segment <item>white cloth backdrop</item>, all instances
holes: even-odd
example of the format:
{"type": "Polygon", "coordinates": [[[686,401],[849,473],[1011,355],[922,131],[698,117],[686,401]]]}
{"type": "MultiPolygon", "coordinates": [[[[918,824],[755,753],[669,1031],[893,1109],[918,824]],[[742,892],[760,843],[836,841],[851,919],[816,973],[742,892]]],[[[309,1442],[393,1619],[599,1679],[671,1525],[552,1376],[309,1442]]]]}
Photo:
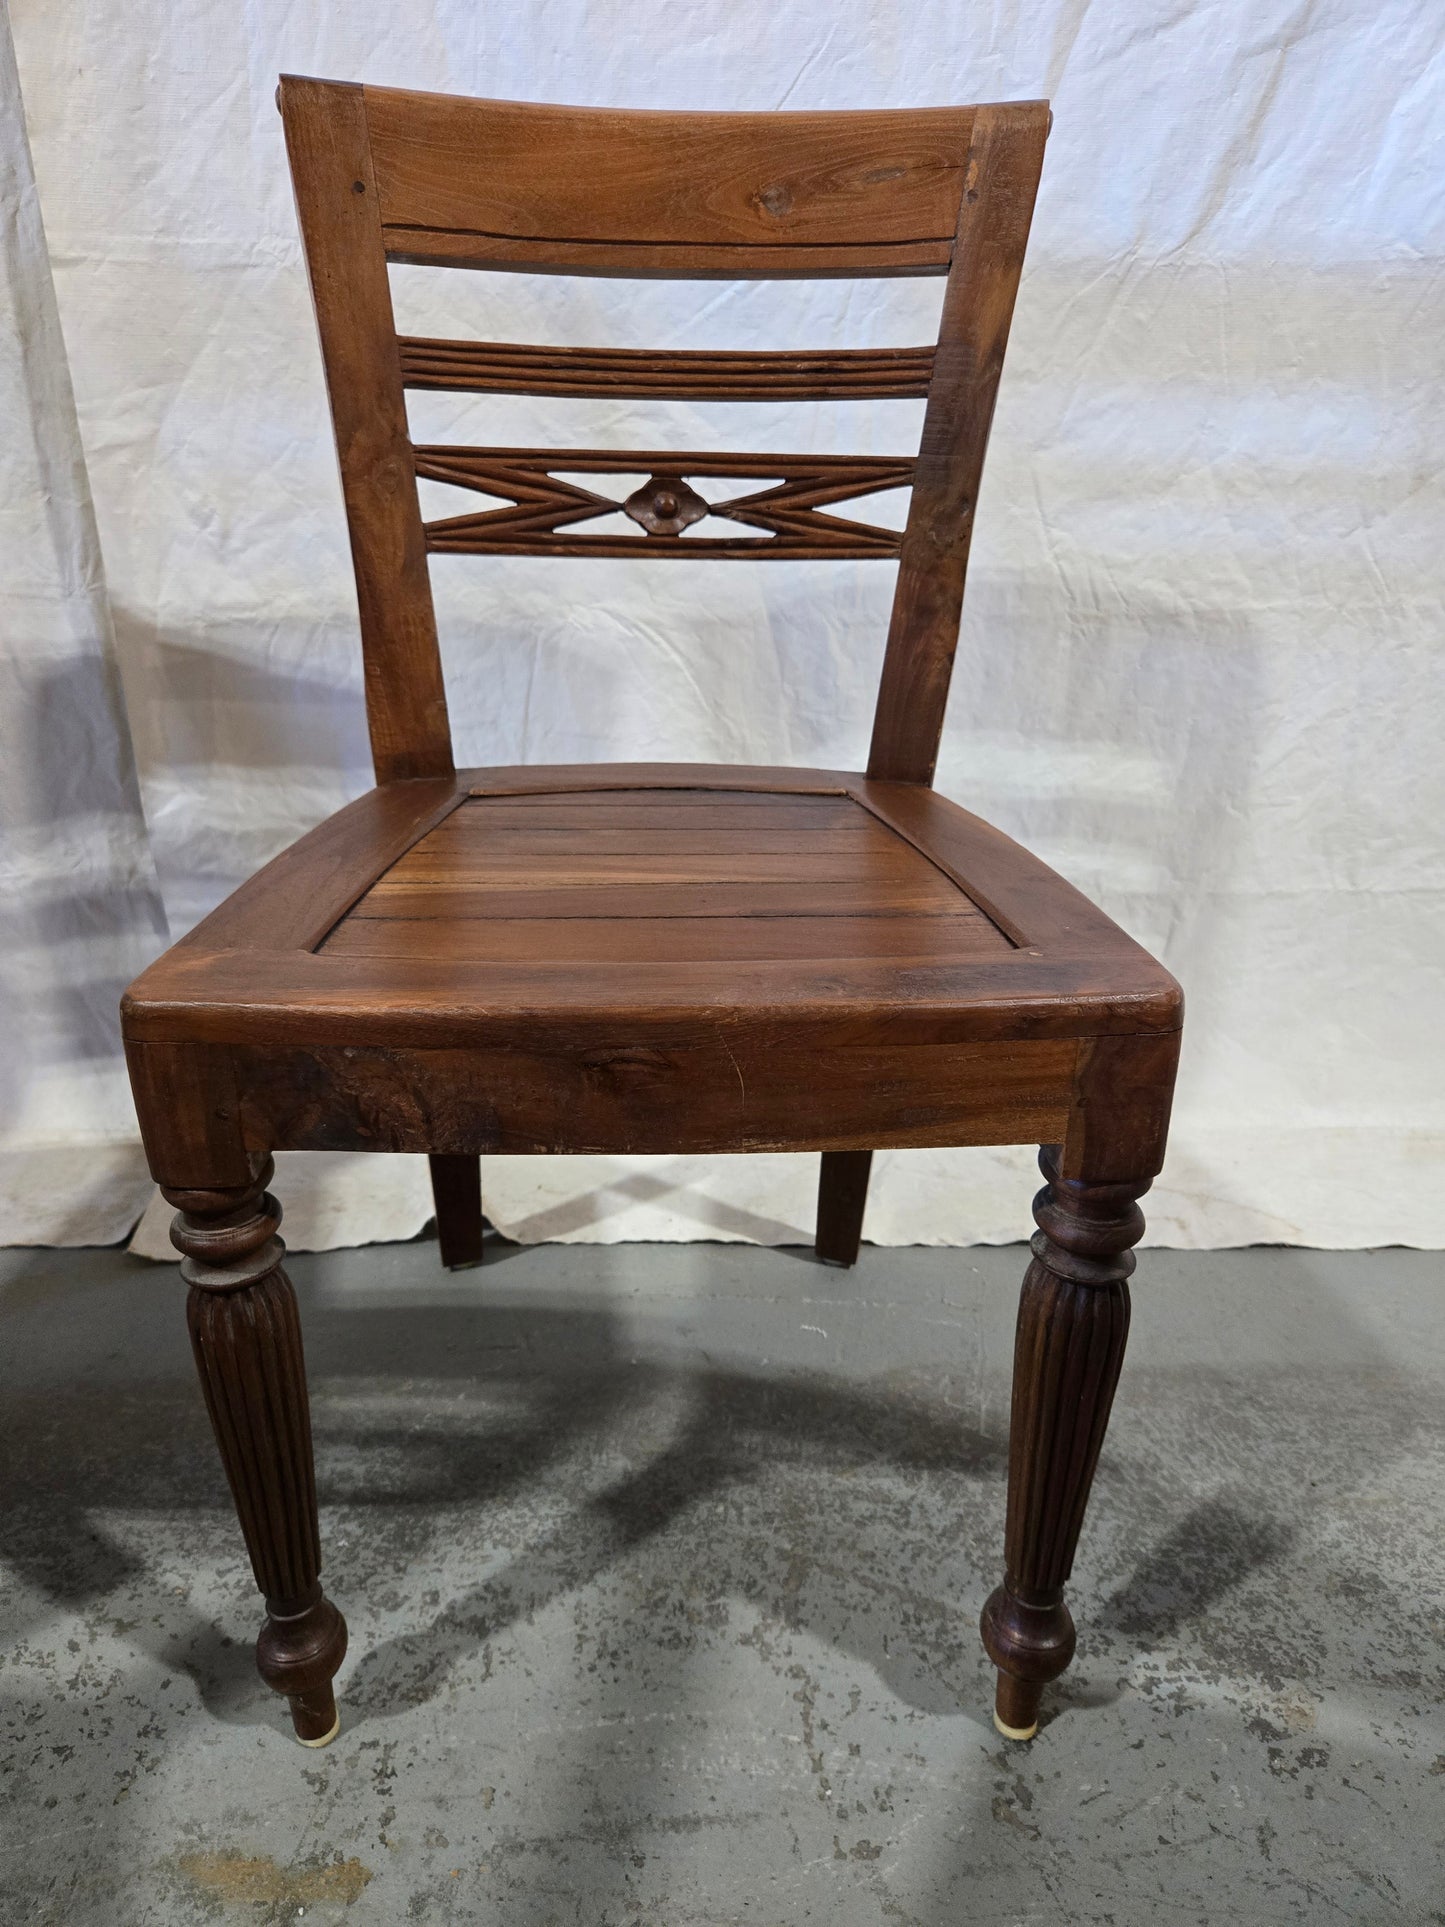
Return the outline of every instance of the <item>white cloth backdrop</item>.
{"type": "MultiPolygon", "coordinates": [[[[1441,1158],[1442,808],[1441,163],[1445,14],[1411,0],[1006,1],[982,10],[948,0],[626,5],[619,0],[249,0],[11,1],[25,102],[150,833],[173,932],[368,780],[347,545],[272,89],[282,69],[442,90],[588,103],[707,108],[853,107],[1049,95],[1057,112],[985,486],[940,787],[1030,843],[1168,960],[1190,997],[1174,1146],[1150,1213],[1153,1237],[1178,1244],[1441,1242],[1441,1158]]],[[[883,564],[675,566],[443,558],[434,570],[459,755],[471,761],[665,757],[860,764],[893,574],[883,564]]],[[[51,474],[9,470],[20,548],[53,573],[45,625],[17,598],[0,650],[20,692],[19,852],[103,817],[92,847],[127,851],[129,897],[97,913],[84,865],[20,947],[52,1055],[69,970],[87,985],[64,1069],[95,1062],[100,985],[151,915],[104,658],[100,584],[78,460],[66,463],[67,505],[51,474]],[[77,764],[111,788],[76,800],[77,764]]],[[[394,277],[403,327],[535,341],[732,346],[923,341],[937,317],[937,282],[732,288],[402,272],[394,277]]],[[[810,1216],[814,1160],[495,1160],[485,1167],[490,1215],[524,1237],[796,1237],[810,1216]]],[[[909,447],[916,404],[701,408],[417,397],[414,420],[423,439],[878,450],[909,447]]],[[[878,1160],[867,1231],[880,1242],[998,1240],[1022,1235],[1030,1186],[1025,1154],[911,1152],[878,1160]]],[[[429,1209],[418,1160],[294,1161],[282,1191],[303,1244],[414,1231],[429,1209]]],[[[114,1079],[60,1078],[25,1044],[17,1144],[75,1141],[115,1126],[114,1079]]],[[[66,381],[20,358],[36,419],[66,381]]],[[[44,286],[45,261],[23,233],[12,272],[44,286]]],[[[47,324],[30,355],[61,352],[47,324]]]]}
{"type": "Polygon", "coordinates": [[[125,983],[165,940],[166,927],[147,841],[120,695],[98,541],[23,120],[10,35],[0,6],[0,494],[0,1091],[0,1235],[12,1242],[118,1240],[133,1224],[138,1193],[133,1114],[116,1035],[116,1000],[125,983]]]}

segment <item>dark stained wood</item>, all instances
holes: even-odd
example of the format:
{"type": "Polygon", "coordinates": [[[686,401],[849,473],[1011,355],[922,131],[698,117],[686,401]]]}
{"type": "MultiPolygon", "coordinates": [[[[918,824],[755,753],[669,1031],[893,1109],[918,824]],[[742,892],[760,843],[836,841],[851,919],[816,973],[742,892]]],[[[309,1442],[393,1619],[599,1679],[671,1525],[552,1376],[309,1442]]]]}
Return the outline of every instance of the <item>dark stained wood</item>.
{"type": "Polygon", "coordinates": [[[132,1041],[173,1040],[181,1032],[193,1043],[366,1042],[388,1047],[475,1048],[549,1034],[558,1050],[582,1050],[616,1036],[621,1026],[647,1047],[696,1034],[698,1027],[744,1027],[755,1034],[783,1022],[817,1049],[851,1038],[913,1044],[1051,1038],[1159,1030],[1167,1019],[1167,992],[1107,987],[1098,960],[1064,960],[1045,969],[1008,957],[947,962],[902,960],[760,961],[741,971],[732,963],[477,965],[435,957],[405,960],[330,954],[234,952],[196,961],[177,949],[130,994],[126,1009],[132,1041]]]}
{"type": "Polygon", "coordinates": [[[822,513],[823,507],[910,485],[913,459],[575,450],[486,449],[444,445],[415,448],[417,478],[473,489],[513,505],[449,517],[424,525],[427,548],[435,553],[728,557],[867,559],[898,554],[900,532],[822,513]],[[612,497],[558,478],[565,473],[653,474],[651,493],[685,491],[687,477],[780,477],[776,483],[736,498],[702,504],[698,515],[651,514],[629,498],[612,497]],[[641,536],[577,533],[578,525],[622,510],[642,523],[641,536]],[[751,536],[689,536],[682,532],[703,514],[761,531],[751,536]]]}
{"type": "Polygon", "coordinates": [[[1025,102],[979,108],[975,121],[957,233],[888,638],[868,767],[873,777],[922,783],[932,781],[956,649],[969,547],[986,448],[1050,121],[1047,102],[1025,102]]]}
{"type": "Polygon", "coordinates": [[[917,398],[927,396],[935,353],[934,348],[840,349],[822,352],[762,351],[676,351],[543,347],[517,344],[401,337],[398,342],[404,386],[414,389],[593,397],[750,401],[917,398]]]}
{"type": "Polygon", "coordinates": [[[824,1152],[821,1161],[815,1246],[819,1260],[846,1268],[856,1264],[859,1253],[872,1157],[872,1150],[824,1152]]]}
{"type": "Polygon", "coordinates": [[[469,771],[456,776],[453,806],[439,785],[394,785],[416,795],[408,809],[380,817],[357,806],[303,840],[143,976],[126,1003],[132,1041],[355,1041],[425,1048],[535,1039],[543,1025],[569,1047],[615,1035],[619,1023],[650,1042],[690,1036],[698,1023],[761,1028],[782,1019],[818,1040],[845,1033],[933,1043],[1052,1035],[1082,1038],[1173,1033],[1179,1027],[1179,989],[1160,967],[1048,867],[956,805],[918,786],[875,783],[840,772],[734,773],[735,790],[707,789],[719,774],[707,766],[623,765],[594,773],[590,791],[577,771],[469,771]],[[491,811],[506,826],[567,828],[574,875],[579,825],[670,832],[680,852],[689,827],[783,827],[796,812],[800,862],[815,838],[826,857],[826,832],[859,825],[917,853],[917,871],[901,888],[894,873],[857,883],[782,882],[567,885],[562,908],[545,859],[520,886],[491,892],[482,917],[476,891],[443,888],[434,873],[401,890],[411,860],[428,873],[434,851],[450,850],[471,862],[491,811]],[[349,933],[387,921],[377,909],[412,927],[437,921],[454,929],[411,956],[392,938],[351,942],[349,933]],[[751,926],[738,936],[749,962],[696,929],[731,912],[751,926]],[[780,932],[775,956],[759,955],[762,923],[794,927],[814,918],[838,931],[780,932]],[[610,931],[569,937],[555,926],[575,919],[610,931]],[[294,911],[272,915],[266,877],[294,911]],[[618,940],[617,925],[636,919],[638,945],[618,940]],[[878,943],[861,943],[858,926],[877,917],[878,943]],[[487,923],[502,933],[494,949],[478,939],[487,923]],[[508,938],[506,921],[533,926],[508,938]]]}
{"type": "Polygon", "coordinates": [[[847,802],[855,778],[843,772],[782,766],[744,766],[695,763],[619,762],[600,765],[501,766],[464,772],[467,795],[506,798],[512,806],[544,808],[561,804],[577,792],[617,791],[612,801],[645,807],[636,791],[665,791],[668,806],[710,809],[719,801],[733,807],[778,808],[780,799],[805,798],[814,803],[847,802]]]}
{"type": "Polygon", "coordinates": [[[218,950],[237,945],[254,948],[258,916],[264,918],[270,947],[312,949],[362,894],[418,839],[466,800],[455,779],[398,781],[367,792],[275,857],[179,941],[180,946],[218,950]]]}
{"type": "MultiPolygon", "coordinates": [[[[650,834],[689,840],[690,847],[697,838],[787,836],[793,848],[800,839],[823,850],[837,833],[858,834],[859,814],[850,799],[787,798],[777,800],[741,796],[712,802],[705,809],[686,807],[686,793],[672,793],[646,805],[610,800],[605,794],[589,809],[587,820],[590,834],[610,833],[634,839],[650,834]]],[[[561,807],[523,807],[526,799],[497,798],[487,820],[489,831],[513,830],[533,836],[567,834],[575,830],[575,814],[561,807]]]]}
{"type": "Polygon", "coordinates": [[[1049,1145],[1016,1355],[1006,1578],[983,1617],[1005,1730],[1027,1731],[1074,1638],[1063,1593],[1123,1351],[1138,1198],[1163,1156],[1183,1008],[1174,979],[1077,891],[1008,837],[931,791],[981,469],[1048,123],[1042,103],[881,114],[715,115],[620,113],[458,100],[288,78],[280,95],[333,412],[357,581],[377,787],[279,855],[137,980],[122,1003],[128,1062],[150,1168],[175,1205],[202,1384],[268,1613],[258,1660],[310,1743],[330,1733],[345,1624],[321,1592],[304,1357],[266,1178],[274,1149],[427,1153],[446,1263],[481,1255],[480,1154],[821,1152],[817,1254],[840,1264],[856,1260],[873,1148],[1027,1142],[1049,1145]],[[460,552],[902,556],[868,773],[659,763],[453,771],[427,574],[427,548],[460,552]],[[396,339],[387,258],[548,272],[766,277],[949,272],[939,347],[734,354],[396,339]],[[736,400],[928,395],[918,459],[411,447],[402,384],[460,390],[736,400]],[[416,479],[458,482],[511,505],[422,527],[416,479]],[[904,537],[823,511],[910,482],[913,502],[904,537]],[[709,538],[698,480],[771,483],[708,510],[736,532],[709,538]],[[616,502],[575,477],[646,477],[616,502]],[[584,525],[616,506],[640,533],[607,536],[584,525]]]}
{"type": "Polygon", "coordinates": [[[412,478],[410,442],[361,88],[287,77],[279,96],[336,437],[357,588],[369,727],[377,781],[444,775],[452,769],[449,727],[420,515],[412,478]]]}
{"type": "MultiPolygon", "coordinates": [[[[944,874],[904,843],[838,851],[819,839],[820,848],[774,854],[725,849],[699,851],[687,840],[666,852],[593,850],[586,846],[548,850],[545,868],[539,869],[536,850],[515,851],[503,832],[496,833],[496,848],[479,850],[452,842],[439,848],[425,839],[392,867],[355,908],[353,915],[378,914],[391,894],[415,888],[438,890],[436,915],[448,914],[445,892],[500,888],[509,892],[591,887],[605,890],[617,886],[663,887],[720,884],[846,885],[866,893],[891,887],[920,892],[959,914],[982,916],[944,874]]],[[[865,903],[850,904],[853,914],[868,914],[865,903]]]]}
{"type": "MultiPolygon", "coordinates": [[[[603,828],[716,826],[720,808],[737,827],[823,813],[824,826],[895,823],[917,853],[930,916],[955,925],[958,944],[920,924],[886,878],[873,905],[881,924],[906,919],[895,937],[863,945],[855,890],[813,883],[811,903],[788,884],[619,884],[572,891],[566,909],[614,929],[595,951],[583,936],[557,951],[527,952],[524,932],[477,958],[474,931],[441,939],[403,963],[393,940],[347,948],[344,929],[385,920],[359,914],[381,865],[365,812],[302,839],[276,874],[283,899],[301,905],[304,872],[313,869],[317,912],[289,926],[274,915],[265,872],[141,978],[126,1004],[130,1041],[376,1043],[427,1048],[536,1039],[541,1024],[574,1047],[618,1034],[665,1038],[725,1017],[730,1031],[787,1021],[820,1042],[843,1034],[929,1043],[1052,1036],[1082,1039],[1177,1030],[1180,992],[1171,978],[1062,878],[956,805],[913,786],[794,771],[788,788],[759,791],[757,773],[737,773],[737,792],[704,792],[695,765],[614,765],[590,792],[571,787],[575,773],[461,771],[456,807],[529,825],[563,822],[575,834],[594,812],[603,828]],[[837,921],[838,942],[819,930],[740,971],[725,945],[697,947],[697,918],[660,915],[690,908],[737,911],[749,921],[837,921]],[[667,926],[652,960],[617,942],[614,927],[641,911],[640,924],[667,926]],[[693,927],[680,956],[664,945],[674,922],[693,927]],[[702,905],[662,894],[681,888],[714,892],[702,905]],[[759,920],[759,892],[772,892],[781,915],[759,920]],[[530,805],[517,795],[522,779],[535,784],[530,805]]],[[[436,843],[467,854],[471,834],[430,787],[425,804],[384,829],[394,883],[404,848],[425,849],[428,819],[441,822],[436,843]]],[[[545,888],[523,888],[506,907],[545,944],[559,938],[545,888]]],[[[435,884],[417,884],[418,905],[391,895],[390,912],[412,926],[436,921],[435,884]]],[[[463,893],[443,922],[469,910],[463,893]]],[[[758,930],[739,938],[754,955],[758,930]]]]}
{"type": "MultiPolygon", "coordinates": [[[[550,920],[716,918],[767,916],[824,918],[844,900],[849,885],[824,879],[806,885],[791,881],[700,884],[643,882],[552,887],[536,878],[532,887],[450,887],[427,881],[417,886],[381,886],[366,899],[366,914],[375,917],[395,915],[412,921],[430,914],[550,920]]],[[[861,914],[883,916],[924,912],[974,918],[973,929],[980,922],[943,878],[936,881],[924,872],[917,879],[883,881],[871,886],[861,914]]],[[[991,951],[996,947],[986,939],[978,948],[991,951]]],[[[970,954],[970,945],[957,954],[970,954]]]]}
{"type": "Polygon", "coordinates": [[[469,963],[536,964],[566,956],[574,964],[752,963],[803,960],[832,963],[897,959],[923,964],[956,961],[961,952],[987,955],[1008,947],[977,922],[963,926],[953,916],[901,913],[889,916],[594,917],[554,919],[483,916],[420,919],[349,917],[337,926],[325,945],[328,954],[403,960],[428,957],[469,963]]]}
{"type": "Polygon", "coordinates": [[[699,1024],[690,1036],[652,1044],[630,1031],[562,1050],[538,1030],[529,1041],[459,1049],[317,1045],[309,1047],[237,1046],[227,1052],[241,1095],[241,1122],[248,1141],[294,1150],[333,1149],[471,1154],[699,1154],[1028,1142],[1059,1136],[1065,1128],[1078,1044],[1053,1038],[1000,1045],[912,1045],[842,1039],[822,1044],[782,1023],[769,1033],[738,1034],[699,1024]]]}
{"type": "MultiPolygon", "coordinates": [[[[808,817],[827,810],[834,835],[848,833],[851,842],[840,847],[821,832],[803,833],[790,848],[760,853],[713,836],[710,849],[697,848],[688,834],[709,827],[720,804],[707,795],[671,812],[670,844],[660,850],[616,850],[611,822],[650,793],[582,792],[534,814],[560,826],[541,863],[531,835],[521,849],[513,846],[520,812],[499,800],[473,799],[408,849],[352,908],[330,937],[334,945],[358,922],[399,918],[413,924],[467,920],[481,931],[504,930],[510,921],[671,921],[748,918],[772,923],[845,914],[853,920],[919,913],[972,921],[970,931],[955,931],[951,958],[1007,954],[1011,947],[956,883],[914,845],[844,799],[836,805],[795,798],[779,808],[808,817]],[[600,808],[608,815],[607,846],[594,845],[591,818],[600,808]]],[[[566,936],[534,960],[540,964],[563,962],[571,954],[566,936]]],[[[826,959],[833,953],[822,931],[811,954],[826,959]]],[[[632,832],[633,840],[657,832],[650,812],[647,825],[632,832]]],[[[756,806],[740,814],[760,817],[756,806]]]]}
{"type": "Polygon", "coordinates": [[[452,1270],[482,1263],[483,1259],[483,1221],[480,1164],[476,1157],[431,1154],[428,1160],[434,1200],[440,1253],[443,1265],[452,1270]]]}
{"type": "MultiPolygon", "coordinates": [[[[1177,1027],[1157,1034],[1100,1036],[1090,1039],[1082,1050],[1076,1075],[1075,1102],[1062,1153],[1061,1175],[1069,1180],[1084,1179],[1098,1183],[1126,1181],[1135,1176],[1155,1176],[1163,1164],[1182,1034],[1177,1027]]],[[[1182,1019],[1182,997],[1175,1006],[1182,1019]]]]}
{"type": "Polygon", "coordinates": [[[294,1292],[282,1266],[279,1208],[264,1188],[272,1172],[268,1158],[248,1186],[219,1190],[165,1190],[178,1212],[172,1232],[189,1290],[188,1323],[203,1393],[267,1615],[257,1646],[257,1665],[265,1682],[289,1701],[296,1736],[308,1746],[326,1746],[340,1727],[331,1682],[345,1655],[346,1623],[320,1587],[321,1560],[309,1411],[299,1318],[294,1292]]]}
{"type": "MultiPolygon", "coordinates": [[[[881,821],[916,843],[942,871],[966,888],[971,899],[1031,957],[1062,954],[1087,955],[1102,947],[1121,969],[1127,950],[1143,961],[1147,953],[1129,943],[1117,926],[1084,896],[1001,831],[918,783],[883,783],[868,779],[858,784],[854,795],[881,821]]],[[[1168,1028],[1178,1027],[1178,1006],[1171,1006],[1168,1028]]]]}
{"type": "MultiPolygon", "coordinates": [[[[650,813],[638,824],[614,820],[606,826],[589,821],[585,829],[588,856],[664,858],[680,854],[725,857],[786,857],[798,864],[814,854],[821,858],[881,856],[891,850],[889,830],[863,816],[835,825],[789,827],[794,811],[778,812],[784,820],[776,828],[766,812],[747,812],[762,825],[736,820],[719,825],[702,813],[670,813],[669,821],[657,822],[650,813]]],[[[511,863],[521,858],[562,860],[575,851],[578,829],[575,822],[552,816],[539,824],[535,813],[516,812],[498,804],[489,809],[482,831],[453,831],[449,823],[441,826],[426,839],[429,852],[455,851],[469,858],[495,850],[511,863]]]]}
{"type": "Polygon", "coordinates": [[[140,1041],[131,1025],[124,1041],[128,1072],[150,1173],[158,1184],[245,1190],[251,1184],[257,1164],[244,1142],[239,1123],[240,1105],[229,1053],[197,1049],[193,1041],[140,1041]]]}
{"type": "Polygon", "coordinates": [[[1145,1227],[1135,1199],[1148,1189],[1149,1179],[1099,1185],[1060,1177],[1058,1147],[1048,1147],[1040,1158],[1046,1184],[1034,1201],[1038,1229],[1021,1297],[1015,1352],[1004,1584],[988,1600],[982,1616],[983,1644],[999,1670],[995,1722],[1010,1739],[1030,1739],[1036,1729],[1043,1686],[1064,1671],[1073,1655],[1076,1635],[1064,1596],[1124,1354],[1131,1310],[1127,1280],[1134,1268],[1133,1247],[1145,1227]]]}

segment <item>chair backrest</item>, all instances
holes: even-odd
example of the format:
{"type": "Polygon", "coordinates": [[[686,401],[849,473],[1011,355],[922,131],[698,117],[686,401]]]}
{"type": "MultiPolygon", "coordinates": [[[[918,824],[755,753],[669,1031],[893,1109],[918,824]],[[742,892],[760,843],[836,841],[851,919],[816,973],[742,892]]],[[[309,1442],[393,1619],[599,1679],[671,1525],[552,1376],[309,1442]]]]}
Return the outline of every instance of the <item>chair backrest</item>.
{"type": "Polygon", "coordinates": [[[728,114],[592,110],[440,96],[286,76],[278,90],[328,384],[357,581],[371,740],[378,781],[449,773],[452,754],[427,564],[428,552],[758,557],[897,556],[899,572],[870,753],[871,776],[931,782],[956,644],[975,500],[1049,124],[1043,101],[909,111],[728,114]],[[947,275],[937,347],[732,353],[573,349],[397,337],[387,262],[572,274],[737,279],[947,275]],[[748,400],[927,397],[916,459],[412,446],[404,403],[406,387],[563,395],[748,400]],[[418,478],[468,485],[513,505],[423,524],[418,478]],[[902,534],[824,513],[828,505],[911,484],[910,511],[902,534]],[[687,478],[778,477],[776,485],[724,503],[704,503],[687,478]],[[651,479],[623,503],[557,477],[642,473],[651,479]],[[638,535],[587,532],[586,524],[622,507],[638,535]],[[680,538],[705,513],[727,519],[737,533],[680,538]]]}

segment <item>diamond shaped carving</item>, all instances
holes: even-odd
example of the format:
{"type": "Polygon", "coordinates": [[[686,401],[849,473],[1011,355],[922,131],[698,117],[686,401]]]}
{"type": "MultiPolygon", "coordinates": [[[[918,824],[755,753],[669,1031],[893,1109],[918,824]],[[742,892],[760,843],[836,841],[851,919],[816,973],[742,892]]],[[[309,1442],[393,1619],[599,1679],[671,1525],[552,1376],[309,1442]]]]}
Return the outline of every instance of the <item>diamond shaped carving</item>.
{"type": "Polygon", "coordinates": [[[916,458],[723,454],[418,446],[413,449],[416,476],[502,498],[510,505],[424,524],[427,549],[434,553],[719,557],[897,557],[901,532],[827,514],[828,507],[879,492],[912,486],[916,458]],[[776,476],[768,486],[710,504],[682,477],[686,474],[729,480],[776,476]],[[623,502],[561,478],[559,472],[592,476],[649,474],[648,482],[623,502]],[[580,526],[620,510],[644,532],[641,537],[592,532],[580,526]],[[678,541],[683,530],[707,517],[741,526],[727,535],[678,541]]]}
{"type": "Polygon", "coordinates": [[[710,511],[708,503],[678,475],[652,475],[647,482],[621,504],[623,512],[653,536],[676,537],[687,527],[705,518],[710,511]]]}

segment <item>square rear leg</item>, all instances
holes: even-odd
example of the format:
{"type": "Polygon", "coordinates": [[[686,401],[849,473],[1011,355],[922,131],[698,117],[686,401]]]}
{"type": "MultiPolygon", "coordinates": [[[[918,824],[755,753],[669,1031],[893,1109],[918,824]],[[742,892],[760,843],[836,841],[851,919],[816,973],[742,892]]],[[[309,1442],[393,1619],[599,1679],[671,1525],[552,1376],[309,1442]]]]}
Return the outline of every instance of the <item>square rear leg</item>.
{"type": "Polygon", "coordinates": [[[431,1154],[429,1160],[441,1259],[446,1269],[459,1269],[483,1262],[483,1222],[480,1163],[478,1156],[431,1154]]]}
{"type": "Polygon", "coordinates": [[[822,1153],[821,1159],[815,1251],[819,1260],[845,1268],[856,1264],[859,1254],[872,1156],[871,1150],[822,1153]]]}

